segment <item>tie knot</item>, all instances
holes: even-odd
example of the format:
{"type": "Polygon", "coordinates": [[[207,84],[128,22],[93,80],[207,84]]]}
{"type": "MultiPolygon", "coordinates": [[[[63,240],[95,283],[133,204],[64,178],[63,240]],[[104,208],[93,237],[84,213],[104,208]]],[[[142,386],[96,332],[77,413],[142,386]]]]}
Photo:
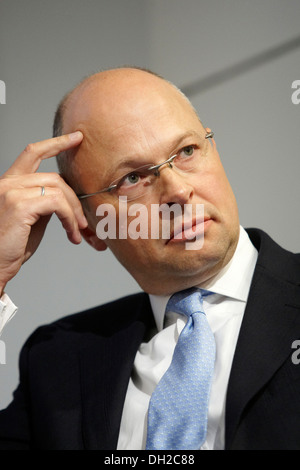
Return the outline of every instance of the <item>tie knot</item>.
{"type": "Polygon", "coordinates": [[[203,295],[208,295],[211,293],[206,291],[202,294],[201,290],[197,288],[191,288],[175,293],[169,300],[165,311],[170,311],[184,315],[188,317],[194,313],[199,312],[204,314],[203,307],[203,295]]]}

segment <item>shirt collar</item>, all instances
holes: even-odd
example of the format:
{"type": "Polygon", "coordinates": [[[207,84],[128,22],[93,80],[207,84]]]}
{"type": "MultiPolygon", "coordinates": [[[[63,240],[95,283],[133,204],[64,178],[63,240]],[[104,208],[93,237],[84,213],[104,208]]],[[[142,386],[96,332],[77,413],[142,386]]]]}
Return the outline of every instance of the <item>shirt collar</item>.
{"type": "MultiPolygon", "coordinates": [[[[229,263],[215,276],[197,287],[206,289],[224,296],[244,302],[246,303],[257,259],[258,253],[252,244],[246,231],[241,226],[238,244],[234,254],[229,263]]],[[[165,296],[151,295],[149,297],[158,331],[162,330],[163,326],[165,311],[168,301],[171,295],[165,296]]]]}

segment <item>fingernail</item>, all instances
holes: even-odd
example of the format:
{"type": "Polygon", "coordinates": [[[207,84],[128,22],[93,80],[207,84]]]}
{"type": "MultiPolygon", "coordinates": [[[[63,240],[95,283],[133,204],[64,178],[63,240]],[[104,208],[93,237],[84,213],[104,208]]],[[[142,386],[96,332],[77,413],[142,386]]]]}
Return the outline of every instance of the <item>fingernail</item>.
{"type": "Polygon", "coordinates": [[[83,137],[83,134],[79,131],[75,131],[77,132],[74,132],[70,134],[69,135],[70,140],[72,141],[76,141],[83,137]]]}

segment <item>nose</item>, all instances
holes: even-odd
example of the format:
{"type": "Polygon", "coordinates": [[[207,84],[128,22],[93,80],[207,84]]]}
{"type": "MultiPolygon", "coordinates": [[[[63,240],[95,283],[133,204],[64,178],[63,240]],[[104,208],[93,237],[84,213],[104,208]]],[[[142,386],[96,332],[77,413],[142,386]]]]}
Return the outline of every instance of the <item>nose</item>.
{"type": "Polygon", "coordinates": [[[194,191],[192,186],[188,183],[188,179],[181,175],[177,173],[175,168],[167,165],[160,169],[160,173],[157,179],[159,195],[160,195],[160,204],[166,204],[170,205],[178,203],[182,205],[188,202],[192,196],[194,191]]]}

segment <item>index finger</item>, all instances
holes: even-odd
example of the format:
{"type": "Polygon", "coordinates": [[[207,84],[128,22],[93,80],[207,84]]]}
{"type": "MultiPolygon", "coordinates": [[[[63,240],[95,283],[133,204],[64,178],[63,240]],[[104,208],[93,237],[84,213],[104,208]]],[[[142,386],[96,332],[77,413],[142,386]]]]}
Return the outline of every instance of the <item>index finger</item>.
{"type": "Polygon", "coordinates": [[[79,131],[48,139],[38,142],[29,144],[19,156],[5,174],[8,175],[17,175],[33,173],[37,171],[42,160],[55,156],[61,152],[69,149],[75,147],[80,144],[83,138],[83,134],[79,131]]]}

